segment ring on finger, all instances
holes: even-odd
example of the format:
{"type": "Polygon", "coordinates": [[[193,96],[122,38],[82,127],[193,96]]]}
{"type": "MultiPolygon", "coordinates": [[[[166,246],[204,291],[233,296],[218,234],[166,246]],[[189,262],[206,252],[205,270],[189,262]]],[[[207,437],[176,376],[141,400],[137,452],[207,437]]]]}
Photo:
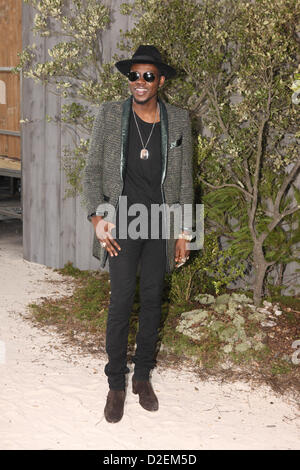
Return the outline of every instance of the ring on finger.
{"type": "Polygon", "coordinates": [[[101,246],[104,247],[106,247],[106,242],[101,242],[101,246]]]}

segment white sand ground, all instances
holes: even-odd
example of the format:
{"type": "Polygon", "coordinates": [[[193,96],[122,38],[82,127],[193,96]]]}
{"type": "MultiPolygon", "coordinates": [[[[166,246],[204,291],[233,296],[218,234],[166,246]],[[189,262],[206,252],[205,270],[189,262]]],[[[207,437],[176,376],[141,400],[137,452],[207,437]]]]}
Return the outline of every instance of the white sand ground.
{"type": "Polygon", "coordinates": [[[98,359],[64,343],[58,332],[34,327],[28,319],[27,304],[42,297],[55,296],[72,290],[56,272],[42,265],[25,261],[22,257],[22,246],[16,237],[0,237],[0,449],[106,449],[110,450],[163,449],[300,449],[299,415],[295,402],[290,398],[277,396],[267,387],[259,387],[254,390],[247,384],[240,382],[222,385],[212,382],[201,382],[191,372],[156,369],[151,380],[160,402],[159,412],[149,413],[140,407],[137,396],[133,395],[129,386],[127,392],[124,417],[121,422],[114,424],[107,423],[103,414],[107,391],[107,384],[103,369],[107,358],[98,359]],[[58,280],[57,284],[48,283],[49,279],[58,280]]]}

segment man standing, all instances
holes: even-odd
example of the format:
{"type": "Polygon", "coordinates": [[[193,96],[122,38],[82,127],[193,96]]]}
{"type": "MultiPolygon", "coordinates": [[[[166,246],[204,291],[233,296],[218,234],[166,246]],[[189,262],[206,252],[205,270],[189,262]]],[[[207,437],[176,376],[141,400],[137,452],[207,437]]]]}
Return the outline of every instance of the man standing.
{"type": "Polygon", "coordinates": [[[140,301],[139,328],[137,336],[132,383],[133,393],[138,394],[140,406],[149,411],[158,410],[158,400],[150,382],[150,372],[155,364],[155,352],[161,315],[161,300],[165,273],[184,263],[189,255],[188,242],[191,238],[190,234],[191,226],[184,226],[176,238],[170,229],[166,237],[166,215],[154,223],[150,209],[155,205],[175,205],[180,208],[193,203],[192,152],[191,127],[187,111],[163,102],[158,97],[158,91],[165,81],[175,76],[176,71],[162,61],[159,51],[153,46],[140,46],[131,59],[117,62],[115,67],[128,78],[131,95],[126,101],[102,103],[95,119],[83,181],[83,194],[88,210],[88,218],[95,228],[93,250],[93,255],[100,259],[102,269],[108,260],[109,264],[111,292],[106,333],[106,351],[108,355],[108,362],[105,367],[109,388],[104,414],[107,422],[119,422],[123,415],[125,396],[125,374],[130,371],[126,366],[129,322],[136,286],[136,274],[140,271],[140,301]],[[142,204],[147,210],[147,219],[142,221],[143,236],[131,237],[127,230],[134,219],[130,209],[136,204],[142,204]],[[121,202],[125,196],[129,210],[125,221],[118,215],[121,211],[121,202]],[[158,230],[158,236],[151,237],[154,224],[158,230]],[[113,217],[108,207],[116,208],[113,217]],[[126,228],[126,237],[120,235],[126,228]],[[112,229],[117,230],[113,236],[112,229]]]}

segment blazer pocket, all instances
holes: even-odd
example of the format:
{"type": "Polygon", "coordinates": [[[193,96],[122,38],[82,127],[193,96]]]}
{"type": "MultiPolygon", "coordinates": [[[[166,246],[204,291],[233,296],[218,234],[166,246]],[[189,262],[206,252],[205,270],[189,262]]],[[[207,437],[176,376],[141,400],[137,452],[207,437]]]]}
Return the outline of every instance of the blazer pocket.
{"type": "Polygon", "coordinates": [[[179,147],[182,143],[182,135],[180,138],[175,141],[171,143],[170,148],[170,150],[174,148],[179,147]]]}

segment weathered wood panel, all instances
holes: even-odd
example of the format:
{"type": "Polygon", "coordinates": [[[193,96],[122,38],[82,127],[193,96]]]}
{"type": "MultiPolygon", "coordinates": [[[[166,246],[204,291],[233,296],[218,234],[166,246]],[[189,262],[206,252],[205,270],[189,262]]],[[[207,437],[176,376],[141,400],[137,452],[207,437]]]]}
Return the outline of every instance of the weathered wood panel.
{"type": "MultiPolygon", "coordinates": [[[[22,154],[22,191],[23,213],[23,254],[25,259],[43,264],[45,264],[45,221],[47,217],[45,210],[45,205],[44,184],[47,177],[44,166],[45,154],[45,87],[35,83],[30,79],[22,79],[22,119],[29,119],[30,122],[21,126],[22,154]]],[[[34,12],[27,4],[23,4],[22,26],[23,34],[23,47],[25,47],[33,42],[33,35],[31,29],[33,24],[34,12]]],[[[37,46],[37,50],[45,51],[45,40],[35,36],[34,41],[37,46]]],[[[53,158],[50,154],[48,158],[53,158]]]]}
{"type": "Polygon", "coordinates": [[[1,66],[15,66],[17,62],[17,53],[20,52],[22,43],[22,31],[21,24],[22,0],[0,0],[0,50],[1,66]]]}
{"type": "MultiPolygon", "coordinates": [[[[2,85],[3,92],[2,97],[3,102],[0,102],[0,129],[10,131],[20,131],[20,83],[19,76],[11,73],[11,72],[0,72],[0,81],[2,85]]],[[[20,145],[20,136],[6,135],[0,134],[0,155],[20,159],[21,154],[20,145]]],[[[0,57],[0,64],[1,62],[1,55],[0,57]]]]}
{"type": "MultiPolygon", "coordinates": [[[[20,131],[20,83],[19,76],[14,74],[8,70],[3,70],[3,68],[10,68],[15,66],[18,62],[18,53],[22,48],[22,29],[21,24],[22,0],[0,0],[0,129],[3,131],[20,131]]],[[[20,145],[20,136],[0,134],[0,155],[16,158],[20,159],[21,154],[20,145]]]]}

